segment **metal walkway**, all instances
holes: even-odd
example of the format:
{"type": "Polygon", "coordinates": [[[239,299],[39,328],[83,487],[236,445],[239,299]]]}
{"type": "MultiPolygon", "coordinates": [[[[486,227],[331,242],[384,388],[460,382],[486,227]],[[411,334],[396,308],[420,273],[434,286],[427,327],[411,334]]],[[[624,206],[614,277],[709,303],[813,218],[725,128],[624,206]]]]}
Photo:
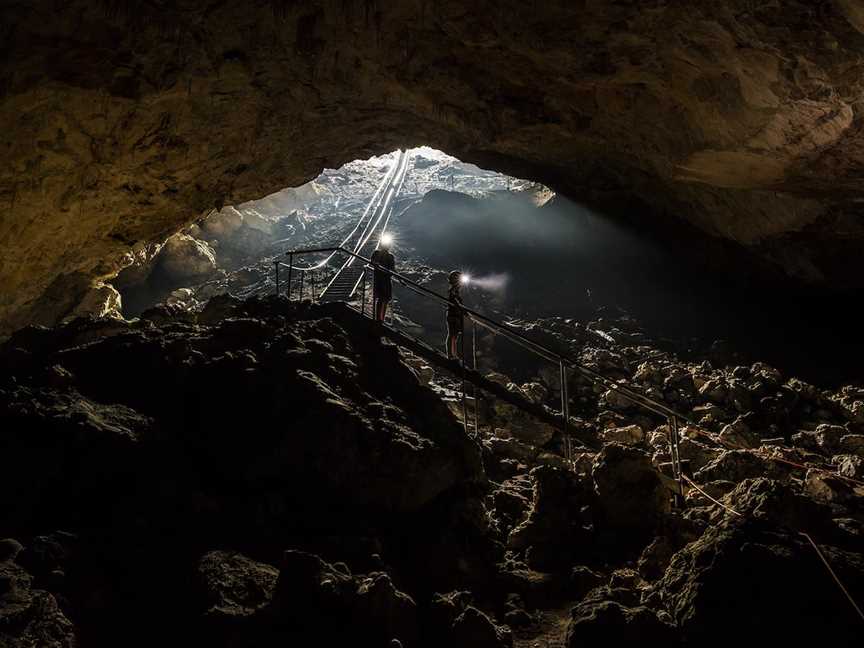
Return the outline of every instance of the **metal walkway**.
{"type": "MultiPolygon", "coordinates": [[[[381,334],[436,365],[452,372],[463,380],[463,422],[468,433],[469,427],[464,384],[470,383],[483,391],[515,406],[538,419],[561,428],[565,458],[572,463],[574,451],[570,418],[568,387],[569,375],[576,374],[607,390],[614,391],[637,406],[666,420],[668,425],[671,478],[659,471],[660,480],[675,494],[676,501],[680,502],[684,492],[684,479],[678,451],[679,439],[679,427],[682,423],[695,424],[690,417],[682,415],[661,402],[649,397],[627,384],[613,380],[550,348],[536,342],[516,331],[471,309],[462,307],[463,318],[472,324],[472,339],[480,328],[493,335],[502,337],[532,353],[543,361],[552,363],[558,370],[561,401],[560,412],[532,403],[466,366],[464,362],[447,359],[444,355],[412,336],[380,323],[376,323],[381,334]]],[[[346,296],[339,300],[331,297],[331,301],[342,301],[360,317],[366,318],[366,273],[369,268],[374,268],[391,276],[392,280],[423,297],[437,302],[445,307],[449,304],[448,298],[435,292],[400,274],[373,264],[370,259],[344,247],[336,247],[296,250],[284,253],[291,261],[287,264],[274,258],[274,271],[276,275],[276,294],[280,294],[279,267],[289,267],[287,294],[291,299],[293,286],[290,269],[296,256],[322,253],[341,254],[348,258],[342,270],[356,265],[357,278],[347,295],[352,297],[361,283],[360,299],[354,306],[346,296]]],[[[478,433],[478,416],[475,408],[473,430],[478,433]]],[[[300,282],[300,298],[303,298],[303,272],[300,282]]]]}
{"type": "MultiPolygon", "coordinates": [[[[386,230],[393,212],[395,200],[401,189],[408,171],[409,157],[405,151],[399,151],[400,156],[390,173],[388,185],[372,210],[364,226],[349,244],[343,246],[354,251],[359,257],[370,258],[379,244],[381,236],[386,230]]],[[[318,298],[322,302],[347,302],[355,293],[363,276],[365,263],[350,255],[337,273],[326,286],[318,298]]]]}
{"type": "MultiPolygon", "coordinates": [[[[376,332],[440,369],[444,370],[457,377],[465,380],[484,392],[525,412],[536,419],[556,428],[561,428],[563,423],[561,414],[547,407],[528,400],[516,392],[508,390],[505,386],[488,378],[478,371],[464,365],[461,360],[448,358],[445,354],[422,341],[384,323],[376,323],[376,332]]],[[[355,308],[345,303],[333,303],[330,308],[339,308],[338,316],[353,319],[355,324],[369,325],[369,318],[355,308]]],[[[587,448],[593,448],[596,444],[586,439],[577,439],[587,448]]]]}

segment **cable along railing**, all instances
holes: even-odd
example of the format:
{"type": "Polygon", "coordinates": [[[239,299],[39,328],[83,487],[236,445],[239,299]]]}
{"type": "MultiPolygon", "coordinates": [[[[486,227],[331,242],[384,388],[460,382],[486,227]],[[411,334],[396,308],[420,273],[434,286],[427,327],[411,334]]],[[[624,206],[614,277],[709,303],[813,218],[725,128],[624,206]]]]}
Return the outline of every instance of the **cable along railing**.
{"type": "MultiPolygon", "coordinates": [[[[476,372],[476,332],[478,327],[503,338],[547,361],[557,365],[560,388],[560,411],[565,460],[573,467],[573,443],[570,431],[570,415],[568,385],[568,371],[572,371],[594,383],[616,392],[635,405],[660,417],[667,421],[670,462],[666,465],[670,467],[675,485],[673,491],[679,504],[683,502],[685,480],[679,454],[680,424],[697,425],[692,419],[672,409],[668,405],[641,393],[624,382],[619,382],[581,364],[568,356],[537,342],[497,321],[469,308],[461,306],[463,317],[472,323],[473,363],[476,372]]],[[[282,295],[280,268],[287,268],[287,297],[292,298],[297,280],[294,274],[299,274],[298,298],[302,300],[308,288],[308,298],[314,302],[319,298],[314,273],[322,268],[321,263],[299,268],[294,265],[294,258],[306,255],[328,253],[328,261],[339,253],[364,263],[362,279],[350,296],[360,290],[360,314],[366,317],[366,276],[369,269],[389,275],[396,282],[417,294],[446,306],[450,305],[449,299],[395,271],[390,270],[353,251],[340,246],[292,250],[279,256],[288,256],[288,264],[278,258],[273,260],[276,296],[282,295]]],[[[468,428],[463,371],[463,424],[468,428]]],[[[474,401],[474,433],[479,434],[476,395],[474,401]]],[[[464,334],[460,364],[465,369],[464,334]]]]}

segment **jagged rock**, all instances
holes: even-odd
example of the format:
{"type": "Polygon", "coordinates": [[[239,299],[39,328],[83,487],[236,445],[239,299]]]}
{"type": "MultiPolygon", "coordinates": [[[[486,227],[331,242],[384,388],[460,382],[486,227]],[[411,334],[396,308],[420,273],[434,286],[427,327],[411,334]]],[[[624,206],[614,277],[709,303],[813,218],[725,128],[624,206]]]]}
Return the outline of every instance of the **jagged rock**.
{"type": "Polygon", "coordinates": [[[844,481],[824,471],[810,469],[807,473],[804,482],[804,493],[808,495],[814,499],[830,503],[842,503],[848,501],[856,496],[852,488],[844,481]]]}
{"type": "Polygon", "coordinates": [[[501,438],[496,436],[487,441],[493,454],[500,457],[512,458],[520,461],[533,463],[539,453],[538,449],[515,440],[507,438],[501,438]]]}
{"type": "Polygon", "coordinates": [[[837,472],[842,476],[861,480],[864,476],[864,458],[857,455],[837,455],[832,458],[832,463],[837,466],[837,472]]]}
{"type": "Polygon", "coordinates": [[[667,536],[657,536],[643,551],[638,562],[638,571],[642,578],[651,581],[658,579],[663,575],[677,548],[673,544],[667,536]]]}
{"type": "Polygon", "coordinates": [[[494,623],[483,612],[472,606],[468,606],[463,613],[454,620],[451,629],[451,640],[448,644],[458,648],[507,648],[512,646],[512,634],[507,626],[500,626],[494,623]]]}
{"type": "Polygon", "coordinates": [[[864,434],[849,434],[841,437],[839,443],[839,448],[843,453],[854,454],[860,457],[864,457],[864,434]]]}
{"type": "Polygon", "coordinates": [[[758,448],[761,444],[761,439],[751,431],[749,426],[740,417],[732,423],[725,425],[722,429],[719,436],[720,441],[725,445],[741,448],[758,448]]]}
{"type": "Polygon", "coordinates": [[[601,431],[600,436],[604,443],[610,443],[614,442],[626,445],[637,445],[642,443],[645,435],[641,427],[637,425],[631,425],[624,427],[608,428],[601,431]]]}
{"type": "Polygon", "coordinates": [[[430,613],[432,636],[439,645],[451,645],[461,648],[507,648],[512,646],[512,635],[508,627],[495,624],[486,614],[472,605],[472,597],[469,592],[453,592],[446,594],[434,594],[430,613]]]}
{"type": "Polygon", "coordinates": [[[710,379],[699,388],[699,394],[704,398],[709,400],[717,405],[723,405],[727,400],[729,393],[729,388],[726,383],[718,379],[710,379]]]}
{"type": "Polygon", "coordinates": [[[396,589],[386,573],[374,573],[367,576],[353,576],[344,564],[326,563],[319,556],[293,550],[285,552],[271,602],[256,612],[253,620],[259,625],[240,626],[242,637],[268,636],[291,640],[307,640],[314,637],[325,643],[350,640],[361,642],[372,642],[382,645],[395,639],[407,645],[413,645],[417,636],[416,606],[411,598],[396,589]]]}
{"type": "Polygon", "coordinates": [[[848,434],[848,430],[842,426],[824,424],[820,424],[815,431],[815,435],[818,446],[821,450],[830,455],[837,453],[841,446],[841,439],[848,434]]]}
{"type": "Polygon", "coordinates": [[[609,643],[615,645],[634,643],[669,644],[677,642],[677,634],[671,625],[660,620],[655,612],[645,607],[626,607],[615,601],[601,600],[586,600],[572,609],[566,637],[566,645],[571,648],[609,643]]]}
{"type": "Polygon", "coordinates": [[[504,529],[507,533],[522,520],[523,520],[530,509],[533,496],[533,488],[530,480],[520,476],[502,483],[490,496],[494,511],[496,516],[502,524],[504,529]]]}
{"type": "Polygon", "coordinates": [[[585,566],[576,566],[571,570],[570,581],[570,588],[572,596],[576,599],[581,599],[589,592],[599,586],[607,580],[599,573],[585,566]]]}
{"type": "Polygon", "coordinates": [[[122,319],[122,300],[119,292],[112,286],[102,283],[98,283],[89,290],[66,319],[73,319],[77,317],[89,317],[122,319]]]}
{"type": "MultiPolygon", "coordinates": [[[[790,486],[779,481],[760,477],[743,481],[722,498],[722,502],[746,518],[754,518],[776,527],[795,530],[822,529],[829,525],[830,510],[793,490],[790,486]]],[[[718,508],[714,517],[714,521],[722,520],[732,514],[718,508]]]]}
{"type": "Polygon", "coordinates": [[[610,408],[616,411],[622,412],[626,412],[636,407],[634,402],[619,391],[614,389],[605,392],[602,397],[602,401],[610,408]]]}
{"type": "MultiPolygon", "coordinates": [[[[718,500],[736,488],[736,483],[728,480],[716,480],[700,484],[700,488],[709,496],[718,500]]],[[[699,491],[692,489],[687,494],[688,503],[692,501],[698,502],[702,505],[710,504],[699,491]]]]}
{"type": "Polygon", "coordinates": [[[207,326],[217,325],[223,320],[229,317],[240,306],[241,300],[228,293],[224,293],[213,297],[208,301],[203,309],[197,316],[196,321],[200,324],[207,326]]]}
{"type": "Polygon", "coordinates": [[[711,462],[695,473],[694,477],[698,483],[721,480],[739,482],[745,479],[766,476],[778,479],[788,479],[791,474],[791,468],[776,462],[767,461],[747,450],[729,450],[724,452],[711,462]]]}
{"type": "Polygon", "coordinates": [[[723,450],[719,448],[712,447],[688,437],[682,437],[679,442],[679,457],[683,460],[687,460],[691,471],[698,471],[708,464],[713,461],[722,454],[723,450]]]}
{"type": "MultiPolygon", "coordinates": [[[[521,409],[505,402],[496,400],[494,406],[495,412],[506,424],[507,431],[520,441],[539,447],[543,446],[551,440],[555,433],[555,429],[552,425],[539,421],[521,409]]],[[[537,383],[528,383],[521,387],[513,383],[507,383],[508,390],[515,392],[530,402],[541,402],[545,396],[545,389],[537,383]]]]}
{"type": "Polygon", "coordinates": [[[23,545],[15,539],[7,538],[0,540],[0,563],[9,561],[10,562],[14,562],[19,553],[23,550],[23,545]]]}
{"type": "Polygon", "coordinates": [[[510,593],[505,604],[506,611],[504,617],[506,624],[511,627],[525,627],[533,625],[535,621],[534,617],[525,610],[525,605],[520,595],[515,593],[510,593]]]}
{"type": "MultiPolygon", "coordinates": [[[[839,645],[854,645],[859,621],[832,581],[818,558],[804,540],[772,527],[766,528],[755,522],[727,517],[723,522],[709,526],[702,536],[675,554],[665,574],[655,587],[660,598],[671,614],[688,644],[725,645],[746,636],[748,641],[768,641],[778,644],[795,645],[829,635],[839,645]]],[[[856,589],[864,585],[864,558],[823,545],[827,558],[847,586],[856,589]]]]}
{"type": "Polygon", "coordinates": [[[602,533],[612,535],[615,542],[630,543],[639,543],[653,531],[664,514],[668,512],[670,507],[668,491],[664,488],[647,454],[637,449],[616,444],[609,444],[604,447],[596,457],[592,472],[592,476],[602,518],[602,533]]]}
{"type": "Polygon", "coordinates": [[[252,560],[236,552],[212,551],[202,556],[198,564],[198,573],[206,599],[206,615],[231,619],[251,616],[271,603],[279,574],[279,570],[273,566],[252,560]]]}
{"type": "Polygon", "coordinates": [[[74,626],[60,609],[54,596],[46,591],[33,587],[33,577],[14,561],[20,550],[21,544],[5,539],[5,556],[0,553],[0,645],[11,648],[75,648],[78,644],[74,626]]]}
{"type": "Polygon", "coordinates": [[[157,258],[156,271],[168,276],[173,281],[180,281],[206,278],[216,271],[216,263],[214,250],[205,242],[184,234],[176,234],[166,241],[157,258]]]}
{"type": "Polygon", "coordinates": [[[632,377],[635,381],[657,385],[662,385],[664,382],[664,376],[662,370],[651,363],[646,361],[640,364],[632,377]]]}
{"type": "Polygon", "coordinates": [[[593,467],[593,464],[596,457],[596,453],[590,452],[579,452],[574,454],[573,461],[573,468],[576,473],[590,474],[593,467]]]}
{"type": "Polygon", "coordinates": [[[530,474],[534,483],[531,509],[526,519],[510,532],[507,543],[510,548],[522,550],[529,549],[527,561],[533,568],[543,570],[568,564],[572,557],[586,541],[587,533],[584,527],[586,521],[580,513],[580,508],[587,500],[585,487],[571,472],[543,466],[533,469],[530,474]]]}

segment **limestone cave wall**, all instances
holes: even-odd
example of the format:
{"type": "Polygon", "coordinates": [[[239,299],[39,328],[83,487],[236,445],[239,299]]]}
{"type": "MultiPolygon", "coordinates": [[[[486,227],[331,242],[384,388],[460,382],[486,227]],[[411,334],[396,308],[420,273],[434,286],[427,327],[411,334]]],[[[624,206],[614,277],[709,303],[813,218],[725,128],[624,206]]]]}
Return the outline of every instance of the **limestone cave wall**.
{"type": "Polygon", "coordinates": [[[152,242],[160,241],[212,208],[256,198],[312,179],[322,168],[401,147],[428,143],[463,159],[542,181],[584,202],[637,219],[685,220],[707,234],[740,242],[793,278],[829,287],[848,287],[860,282],[858,251],[864,239],[864,222],[859,211],[864,154],[861,114],[864,97],[864,12],[854,0],[684,2],[673,0],[616,1],[410,0],[389,3],[372,0],[69,0],[10,1],[0,9],[0,332],[33,322],[50,324],[73,310],[92,286],[116,273],[152,242]]]}

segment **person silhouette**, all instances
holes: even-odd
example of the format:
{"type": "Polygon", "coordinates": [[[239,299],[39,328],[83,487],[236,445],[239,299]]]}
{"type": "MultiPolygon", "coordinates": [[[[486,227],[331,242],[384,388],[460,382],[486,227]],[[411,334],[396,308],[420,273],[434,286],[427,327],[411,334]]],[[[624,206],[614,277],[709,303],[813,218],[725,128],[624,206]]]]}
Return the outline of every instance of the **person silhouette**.
{"type": "Polygon", "coordinates": [[[452,271],[448,276],[449,289],[447,313],[446,317],[447,329],[447,337],[446,342],[447,358],[452,359],[458,357],[458,343],[464,329],[464,315],[463,310],[464,304],[461,295],[461,287],[463,283],[463,274],[459,271],[452,271]]]}
{"type": "Polygon", "coordinates": [[[385,233],[381,236],[377,249],[372,253],[371,260],[373,267],[373,316],[375,321],[384,322],[389,304],[392,299],[392,284],[391,277],[386,270],[395,271],[395,258],[390,250],[392,237],[385,233]]]}

